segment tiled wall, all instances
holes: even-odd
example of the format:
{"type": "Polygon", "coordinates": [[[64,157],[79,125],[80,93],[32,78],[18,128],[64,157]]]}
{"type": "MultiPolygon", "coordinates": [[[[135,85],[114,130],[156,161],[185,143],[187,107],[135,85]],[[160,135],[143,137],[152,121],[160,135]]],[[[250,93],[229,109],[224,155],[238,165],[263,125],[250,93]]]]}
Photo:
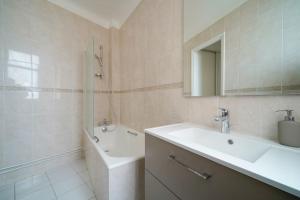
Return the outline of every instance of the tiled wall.
{"type": "MultiPolygon", "coordinates": [[[[212,119],[217,113],[218,107],[224,107],[230,109],[232,129],[233,130],[266,138],[276,139],[277,135],[277,122],[284,115],[274,112],[278,109],[294,109],[295,113],[296,119],[300,120],[300,96],[295,96],[281,97],[277,96],[261,97],[257,96],[237,97],[215,97],[187,98],[183,97],[182,84],[182,68],[183,58],[182,53],[183,47],[182,40],[182,0],[144,0],[130,17],[122,28],[120,33],[121,57],[121,123],[141,131],[145,128],[150,127],[179,122],[186,121],[198,123],[213,127],[218,127],[212,119]]],[[[216,24],[205,30],[203,34],[209,37],[211,33],[218,32],[217,28],[220,25],[216,24]]],[[[258,3],[269,3],[276,0],[249,0],[258,3]]],[[[248,10],[249,3],[244,5],[244,9],[248,10]]],[[[294,0],[283,0],[286,2],[298,2],[294,0]]]]}
{"type": "MultiPolygon", "coordinates": [[[[109,31],[50,3],[46,0],[32,0],[28,1],[10,0],[0,0],[0,103],[0,169],[18,164],[77,149],[81,147],[83,82],[84,51],[92,35],[95,39],[96,43],[104,46],[104,56],[105,65],[108,66],[109,54],[109,31]]],[[[107,88],[108,76],[103,82],[96,81],[96,89],[100,90],[107,88]]],[[[106,107],[97,103],[96,107],[106,107]]]]}
{"type": "Polygon", "coordinates": [[[178,83],[182,82],[181,72],[182,60],[182,44],[181,39],[182,35],[181,20],[181,1],[177,0],[144,0],[138,7],[123,26],[120,35],[121,57],[120,61],[121,75],[121,91],[126,91],[121,93],[121,123],[141,131],[147,127],[156,126],[183,120],[186,115],[183,101],[180,87],[166,87],[166,89],[159,89],[151,88],[151,86],[162,86],[166,84],[178,83]],[[131,91],[138,88],[147,88],[149,89],[131,91]]]}
{"type": "Polygon", "coordinates": [[[111,88],[113,92],[111,96],[111,102],[110,106],[111,110],[111,118],[114,123],[119,124],[120,122],[120,93],[119,95],[120,87],[120,32],[118,29],[112,28],[110,31],[110,45],[111,49],[110,54],[111,52],[110,58],[111,64],[110,62],[111,73],[111,77],[112,83],[111,88]]]}

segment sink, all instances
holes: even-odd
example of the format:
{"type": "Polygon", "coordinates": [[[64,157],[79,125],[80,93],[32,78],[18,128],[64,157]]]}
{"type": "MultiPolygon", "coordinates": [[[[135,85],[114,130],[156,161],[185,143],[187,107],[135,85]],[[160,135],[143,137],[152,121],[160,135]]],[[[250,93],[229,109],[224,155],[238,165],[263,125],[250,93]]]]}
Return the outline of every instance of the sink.
{"type": "Polygon", "coordinates": [[[168,133],[169,135],[178,139],[183,142],[192,144],[195,146],[199,145],[199,147],[202,146],[224,153],[237,158],[245,160],[249,162],[254,162],[264,154],[271,146],[268,144],[260,141],[256,141],[255,139],[248,138],[241,136],[237,136],[233,134],[223,134],[212,130],[208,130],[199,128],[188,128],[181,130],[168,133]]]}
{"type": "MultiPolygon", "coordinates": [[[[273,141],[268,140],[253,136],[245,135],[237,133],[223,134],[218,131],[198,125],[190,123],[180,123],[165,126],[147,129],[144,132],[151,137],[155,137],[190,152],[241,173],[263,182],[284,191],[300,197],[300,175],[299,171],[300,165],[300,148],[294,148],[283,146],[273,141]]],[[[178,154],[178,161],[181,166],[189,168],[184,162],[189,160],[184,158],[178,154]]],[[[164,152],[169,154],[176,158],[175,151],[164,152]]]]}

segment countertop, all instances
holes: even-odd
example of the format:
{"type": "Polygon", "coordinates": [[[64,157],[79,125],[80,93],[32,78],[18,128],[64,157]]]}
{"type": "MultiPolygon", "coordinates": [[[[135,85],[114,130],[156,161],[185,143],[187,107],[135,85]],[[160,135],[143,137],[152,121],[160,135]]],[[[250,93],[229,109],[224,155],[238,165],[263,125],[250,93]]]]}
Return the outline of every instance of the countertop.
{"type": "Polygon", "coordinates": [[[272,147],[258,159],[254,162],[250,162],[210,148],[198,144],[196,145],[182,141],[177,138],[170,135],[168,133],[189,128],[201,128],[207,130],[213,130],[206,127],[201,126],[189,123],[182,123],[154,128],[146,129],[145,133],[159,138],[170,143],[206,158],[227,167],[246,175],[296,196],[300,198],[300,149],[298,148],[287,147],[279,144],[273,141],[270,141],[259,137],[247,136],[237,133],[229,133],[239,137],[246,137],[266,143],[272,147]]]}

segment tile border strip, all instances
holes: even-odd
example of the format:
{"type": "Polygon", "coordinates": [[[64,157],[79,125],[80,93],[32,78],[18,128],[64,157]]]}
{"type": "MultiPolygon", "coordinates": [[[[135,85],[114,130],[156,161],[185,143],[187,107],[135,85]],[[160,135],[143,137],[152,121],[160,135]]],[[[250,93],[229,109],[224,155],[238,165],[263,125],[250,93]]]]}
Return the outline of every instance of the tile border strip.
{"type": "MultiPolygon", "coordinates": [[[[300,95],[300,85],[294,85],[292,86],[275,86],[259,88],[249,88],[239,89],[225,90],[225,93],[230,96],[233,95],[247,95],[251,94],[258,95],[274,94],[279,95],[300,95]]],[[[175,82],[177,83],[172,83],[153,86],[144,87],[131,89],[121,90],[94,90],[94,94],[122,94],[127,93],[142,92],[160,90],[174,89],[183,88],[183,82],[175,82]]],[[[84,93],[84,89],[76,89],[54,88],[31,87],[22,86],[0,86],[0,90],[13,91],[18,91],[41,92],[47,92],[68,93],[84,93]]]]}
{"type": "Polygon", "coordinates": [[[113,93],[118,93],[122,94],[126,93],[141,92],[151,91],[160,90],[174,89],[183,88],[183,82],[178,82],[174,83],[164,84],[161,85],[145,87],[132,89],[123,90],[117,91],[113,91],[113,93]]]}
{"type": "Polygon", "coordinates": [[[37,92],[51,92],[68,93],[83,93],[83,90],[81,89],[72,89],[54,88],[49,88],[35,87],[17,86],[0,86],[0,90],[1,89],[8,91],[20,91],[37,92]]]}
{"type": "MultiPolygon", "coordinates": [[[[48,92],[65,93],[82,93],[84,92],[83,89],[73,89],[55,88],[45,88],[35,87],[17,86],[0,86],[0,90],[11,91],[20,91],[37,92],[48,92]]],[[[110,90],[94,90],[94,93],[99,93],[110,94],[113,92],[110,90]]]]}
{"type": "Polygon", "coordinates": [[[110,90],[96,90],[95,89],[94,94],[111,94],[115,92],[111,90],[110,90]]]}
{"type": "Polygon", "coordinates": [[[82,148],[80,147],[73,150],[64,152],[59,154],[47,156],[46,157],[35,160],[34,160],[27,162],[14,165],[6,167],[0,169],[0,176],[4,174],[5,174],[19,170],[24,168],[33,166],[39,164],[59,158],[66,157],[67,157],[71,155],[77,154],[81,154],[82,152],[82,148]]]}
{"type": "MultiPolygon", "coordinates": [[[[183,88],[183,82],[175,82],[177,83],[172,83],[159,85],[146,87],[137,88],[124,90],[94,90],[95,95],[96,94],[120,94],[138,92],[142,92],[160,90],[174,89],[183,88]]],[[[0,90],[11,91],[19,91],[38,92],[48,92],[67,93],[84,93],[84,89],[73,89],[53,88],[31,87],[21,86],[20,86],[0,86],[0,90]]]]}
{"type": "Polygon", "coordinates": [[[239,89],[225,90],[225,93],[228,95],[245,95],[249,94],[258,95],[287,95],[296,94],[300,94],[300,85],[292,85],[290,86],[275,86],[256,88],[245,88],[239,89]]]}

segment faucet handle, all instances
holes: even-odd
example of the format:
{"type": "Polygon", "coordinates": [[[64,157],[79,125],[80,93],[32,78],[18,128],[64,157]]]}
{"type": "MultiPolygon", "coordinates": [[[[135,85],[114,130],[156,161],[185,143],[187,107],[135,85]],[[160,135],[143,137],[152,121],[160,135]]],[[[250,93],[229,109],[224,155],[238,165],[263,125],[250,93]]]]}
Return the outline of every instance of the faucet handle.
{"type": "Polygon", "coordinates": [[[221,112],[221,116],[224,117],[229,115],[229,110],[224,108],[218,108],[221,112]]]}
{"type": "Polygon", "coordinates": [[[293,116],[293,112],[294,110],[287,109],[285,110],[278,110],[275,112],[286,112],[287,115],[285,116],[285,120],[290,121],[294,121],[295,119],[293,116]]]}
{"type": "Polygon", "coordinates": [[[97,124],[99,125],[97,126],[107,126],[112,124],[112,121],[108,120],[105,118],[97,124]]]}
{"type": "Polygon", "coordinates": [[[106,125],[107,125],[107,119],[105,117],[103,120],[103,124],[106,125]]]}

